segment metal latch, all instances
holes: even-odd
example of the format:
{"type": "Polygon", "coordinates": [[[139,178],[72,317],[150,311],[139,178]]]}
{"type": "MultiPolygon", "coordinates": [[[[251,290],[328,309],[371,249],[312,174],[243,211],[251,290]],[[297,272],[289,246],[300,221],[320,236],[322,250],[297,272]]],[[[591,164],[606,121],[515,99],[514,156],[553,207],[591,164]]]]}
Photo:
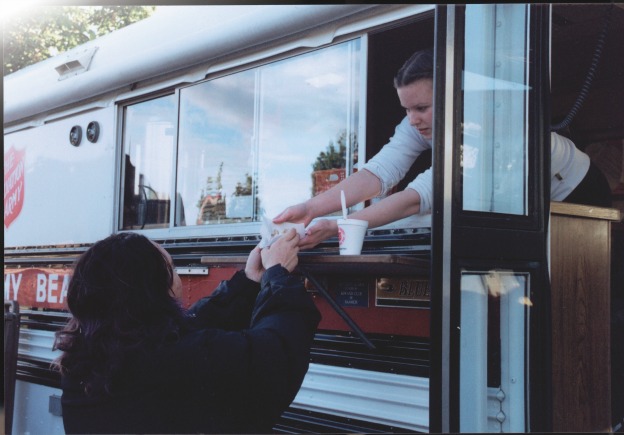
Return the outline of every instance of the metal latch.
{"type": "Polygon", "coordinates": [[[208,275],[209,273],[209,268],[206,266],[190,266],[186,267],[176,267],[175,270],[178,275],[208,275]]]}

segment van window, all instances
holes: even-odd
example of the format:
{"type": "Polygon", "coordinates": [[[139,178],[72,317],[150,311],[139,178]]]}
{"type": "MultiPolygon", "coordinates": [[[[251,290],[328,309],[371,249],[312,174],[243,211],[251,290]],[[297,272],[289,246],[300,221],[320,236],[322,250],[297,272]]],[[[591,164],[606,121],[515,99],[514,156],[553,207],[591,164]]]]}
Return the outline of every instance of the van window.
{"type": "Polygon", "coordinates": [[[238,223],[258,221],[264,216],[272,217],[286,207],[306,200],[344,179],[357,160],[360,65],[359,40],[354,40],[205,82],[180,90],[179,148],[177,166],[177,189],[184,205],[185,222],[176,221],[176,226],[238,223]]]}
{"type": "Polygon", "coordinates": [[[175,142],[176,104],[174,94],[124,107],[123,147],[124,151],[123,171],[124,179],[121,229],[127,230],[136,229],[165,228],[169,226],[173,161],[175,142]]]}
{"type": "Polygon", "coordinates": [[[463,75],[464,104],[462,154],[463,180],[463,209],[473,211],[527,215],[527,160],[528,150],[526,114],[529,89],[528,79],[526,26],[525,5],[520,4],[494,8],[489,5],[474,6],[466,9],[466,34],[471,36],[465,40],[465,61],[463,75]]]}

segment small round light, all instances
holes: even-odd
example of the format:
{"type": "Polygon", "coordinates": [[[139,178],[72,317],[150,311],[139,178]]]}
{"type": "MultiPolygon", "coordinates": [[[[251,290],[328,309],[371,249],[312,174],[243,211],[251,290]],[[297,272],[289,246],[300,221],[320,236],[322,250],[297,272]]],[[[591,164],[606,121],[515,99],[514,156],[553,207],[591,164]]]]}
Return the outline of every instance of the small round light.
{"type": "Polygon", "coordinates": [[[86,135],[89,142],[95,143],[98,139],[100,131],[99,123],[95,121],[93,121],[88,124],[86,132],[86,135]]]}
{"type": "Polygon", "coordinates": [[[82,129],[81,127],[76,125],[72,127],[70,131],[69,138],[70,143],[74,146],[79,146],[82,138],[82,129]]]}

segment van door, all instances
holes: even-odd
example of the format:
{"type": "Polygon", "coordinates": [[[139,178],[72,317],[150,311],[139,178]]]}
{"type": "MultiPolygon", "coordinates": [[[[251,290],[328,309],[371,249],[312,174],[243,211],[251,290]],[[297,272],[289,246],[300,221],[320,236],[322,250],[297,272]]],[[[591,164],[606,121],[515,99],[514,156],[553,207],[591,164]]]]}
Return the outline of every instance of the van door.
{"type": "Polygon", "coordinates": [[[439,5],[436,16],[435,122],[433,162],[434,178],[434,211],[432,223],[432,292],[430,432],[511,432],[548,431],[550,394],[546,386],[550,384],[549,337],[549,289],[547,275],[546,217],[549,211],[548,182],[544,168],[549,168],[549,139],[544,127],[548,91],[547,72],[547,6],[522,4],[439,5]]]}

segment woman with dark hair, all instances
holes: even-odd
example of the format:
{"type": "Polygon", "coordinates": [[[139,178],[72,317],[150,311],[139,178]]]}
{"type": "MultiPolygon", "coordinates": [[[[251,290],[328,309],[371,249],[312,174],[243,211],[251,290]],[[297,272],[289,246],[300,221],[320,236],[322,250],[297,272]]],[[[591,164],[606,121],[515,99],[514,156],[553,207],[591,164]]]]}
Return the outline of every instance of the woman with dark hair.
{"type": "Polygon", "coordinates": [[[310,348],[320,315],[299,279],[290,273],[297,265],[298,235],[293,229],[270,246],[261,250],[257,247],[250,253],[245,269],[237,272],[229,281],[223,281],[211,296],[201,299],[186,312],[177,301],[182,286],[167,252],[144,236],[132,233],[116,234],[96,243],[77,260],[68,290],[67,303],[72,316],[67,325],[57,333],[55,348],[64,352],[55,363],[62,375],[62,401],[64,426],[67,433],[251,433],[270,432],[274,423],[293,400],[308,369],[310,348]]]}
{"type": "MultiPolygon", "coordinates": [[[[272,220],[277,224],[288,222],[303,222],[307,227],[314,218],[341,210],[340,192],[344,190],[347,207],[377,197],[382,199],[348,217],[368,221],[368,228],[374,228],[416,214],[432,213],[433,187],[431,168],[421,173],[402,190],[392,193],[393,188],[404,178],[412,165],[422,152],[432,148],[433,106],[433,80],[434,58],[432,48],[416,52],[405,62],[394,77],[394,83],[400,103],[406,112],[405,118],[396,126],[395,133],[381,150],[357,171],[330,189],[304,202],[287,208],[272,220]]],[[[610,206],[610,189],[605,177],[590,161],[589,157],[575,146],[571,140],[551,132],[551,199],[555,201],[574,201],[591,205],[610,206]]],[[[299,243],[301,249],[312,248],[322,241],[337,235],[337,220],[322,219],[306,229],[306,234],[299,243]]]]}

